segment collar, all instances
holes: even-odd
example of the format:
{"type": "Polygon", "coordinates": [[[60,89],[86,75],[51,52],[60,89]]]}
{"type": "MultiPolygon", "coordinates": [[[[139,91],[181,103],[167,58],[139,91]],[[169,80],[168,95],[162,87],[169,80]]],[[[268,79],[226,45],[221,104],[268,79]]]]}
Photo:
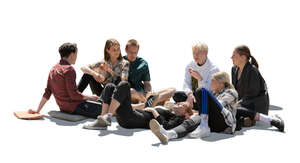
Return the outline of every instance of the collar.
{"type": "Polygon", "coordinates": [[[63,59],[61,59],[59,63],[62,65],[70,65],[70,63],[63,59]]]}

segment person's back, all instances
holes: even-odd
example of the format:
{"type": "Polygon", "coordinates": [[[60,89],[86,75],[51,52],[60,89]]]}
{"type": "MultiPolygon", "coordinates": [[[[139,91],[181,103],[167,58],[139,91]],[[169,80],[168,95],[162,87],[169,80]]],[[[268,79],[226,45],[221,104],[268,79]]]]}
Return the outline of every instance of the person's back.
{"type": "Polygon", "coordinates": [[[68,62],[64,60],[60,60],[60,62],[55,65],[50,71],[48,79],[47,87],[45,91],[44,97],[49,98],[52,92],[54,96],[56,101],[56,102],[61,110],[65,112],[72,113],[78,105],[84,101],[82,95],[77,90],[75,82],[76,80],[76,73],[74,69],[68,62]]]}
{"type": "Polygon", "coordinates": [[[88,102],[85,100],[95,101],[99,99],[99,97],[94,95],[90,96],[84,95],[80,93],[77,89],[76,82],[76,73],[74,69],[71,65],[76,63],[77,57],[77,51],[78,51],[76,43],[63,43],[59,48],[59,52],[62,59],[54,66],[51,69],[48,76],[47,85],[45,91],[37,109],[35,110],[29,109],[28,112],[29,114],[39,113],[47,102],[52,94],[53,94],[58,105],[61,111],[73,114],[78,114],[93,118],[96,118],[101,112],[103,106],[93,103],[88,102]]]}

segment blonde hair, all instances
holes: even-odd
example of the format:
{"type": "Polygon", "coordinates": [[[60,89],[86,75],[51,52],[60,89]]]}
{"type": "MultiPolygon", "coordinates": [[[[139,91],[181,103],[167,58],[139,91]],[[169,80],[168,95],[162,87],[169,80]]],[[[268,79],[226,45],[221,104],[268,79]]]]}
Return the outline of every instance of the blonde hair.
{"type": "Polygon", "coordinates": [[[203,43],[204,42],[200,42],[192,46],[192,50],[195,51],[197,49],[201,50],[199,51],[204,51],[208,52],[208,48],[207,44],[203,43]]]}
{"type": "Polygon", "coordinates": [[[213,74],[212,77],[213,78],[218,81],[223,83],[225,88],[228,89],[234,88],[233,87],[231,83],[230,84],[230,79],[228,74],[225,72],[217,72],[213,74]]]}

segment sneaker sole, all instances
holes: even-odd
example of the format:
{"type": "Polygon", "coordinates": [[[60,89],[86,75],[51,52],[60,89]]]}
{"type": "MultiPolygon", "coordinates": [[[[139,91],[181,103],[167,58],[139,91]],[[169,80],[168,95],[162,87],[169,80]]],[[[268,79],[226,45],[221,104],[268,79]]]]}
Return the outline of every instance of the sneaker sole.
{"type": "Polygon", "coordinates": [[[83,126],[83,129],[94,130],[107,130],[107,127],[99,127],[87,126],[83,126]]]}
{"type": "Polygon", "coordinates": [[[150,128],[153,134],[160,140],[162,144],[167,144],[168,142],[168,141],[167,137],[160,132],[160,124],[155,120],[151,120],[150,123],[150,128]]]}
{"type": "Polygon", "coordinates": [[[284,122],[283,119],[276,114],[275,113],[275,117],[276,117],[282,121],[283,127],[281,128],[279,128],[280,133],[281,132],[284,132],[284,122]]]}
{"type": "Polygon", "coordinates": [[[210,132],[208,133],[200,135],[202,134],[189,134],[189,137],[192,138],[196,139],[197,138],[202,138],[209,137],[210,136],[210,132]]]}

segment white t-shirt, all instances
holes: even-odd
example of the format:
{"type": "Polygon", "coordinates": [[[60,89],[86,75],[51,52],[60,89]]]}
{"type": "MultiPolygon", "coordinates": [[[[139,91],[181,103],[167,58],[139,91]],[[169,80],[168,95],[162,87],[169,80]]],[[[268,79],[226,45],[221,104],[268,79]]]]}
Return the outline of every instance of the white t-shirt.
{"type": "Polygon", "coordinates": [[[211,90],[210,84],[211,82],[211,77],[214,73],[219,72],[219,71],[218,67],[217,67],[211,63],[211,61],[207,58],[206,62],[201,66],[197,65],[198,64],[194,61],[190,62],[186,67],[185,71],[185,75],[183,89],[186,94],[192,92],[192,81],[191,76],[189,72],[189,69],[192,68],[193,70],[198,72],[201,76],[203,80],[201,81],[198,80],[198,88],[204,88],[208,90],[211,90]]]}

